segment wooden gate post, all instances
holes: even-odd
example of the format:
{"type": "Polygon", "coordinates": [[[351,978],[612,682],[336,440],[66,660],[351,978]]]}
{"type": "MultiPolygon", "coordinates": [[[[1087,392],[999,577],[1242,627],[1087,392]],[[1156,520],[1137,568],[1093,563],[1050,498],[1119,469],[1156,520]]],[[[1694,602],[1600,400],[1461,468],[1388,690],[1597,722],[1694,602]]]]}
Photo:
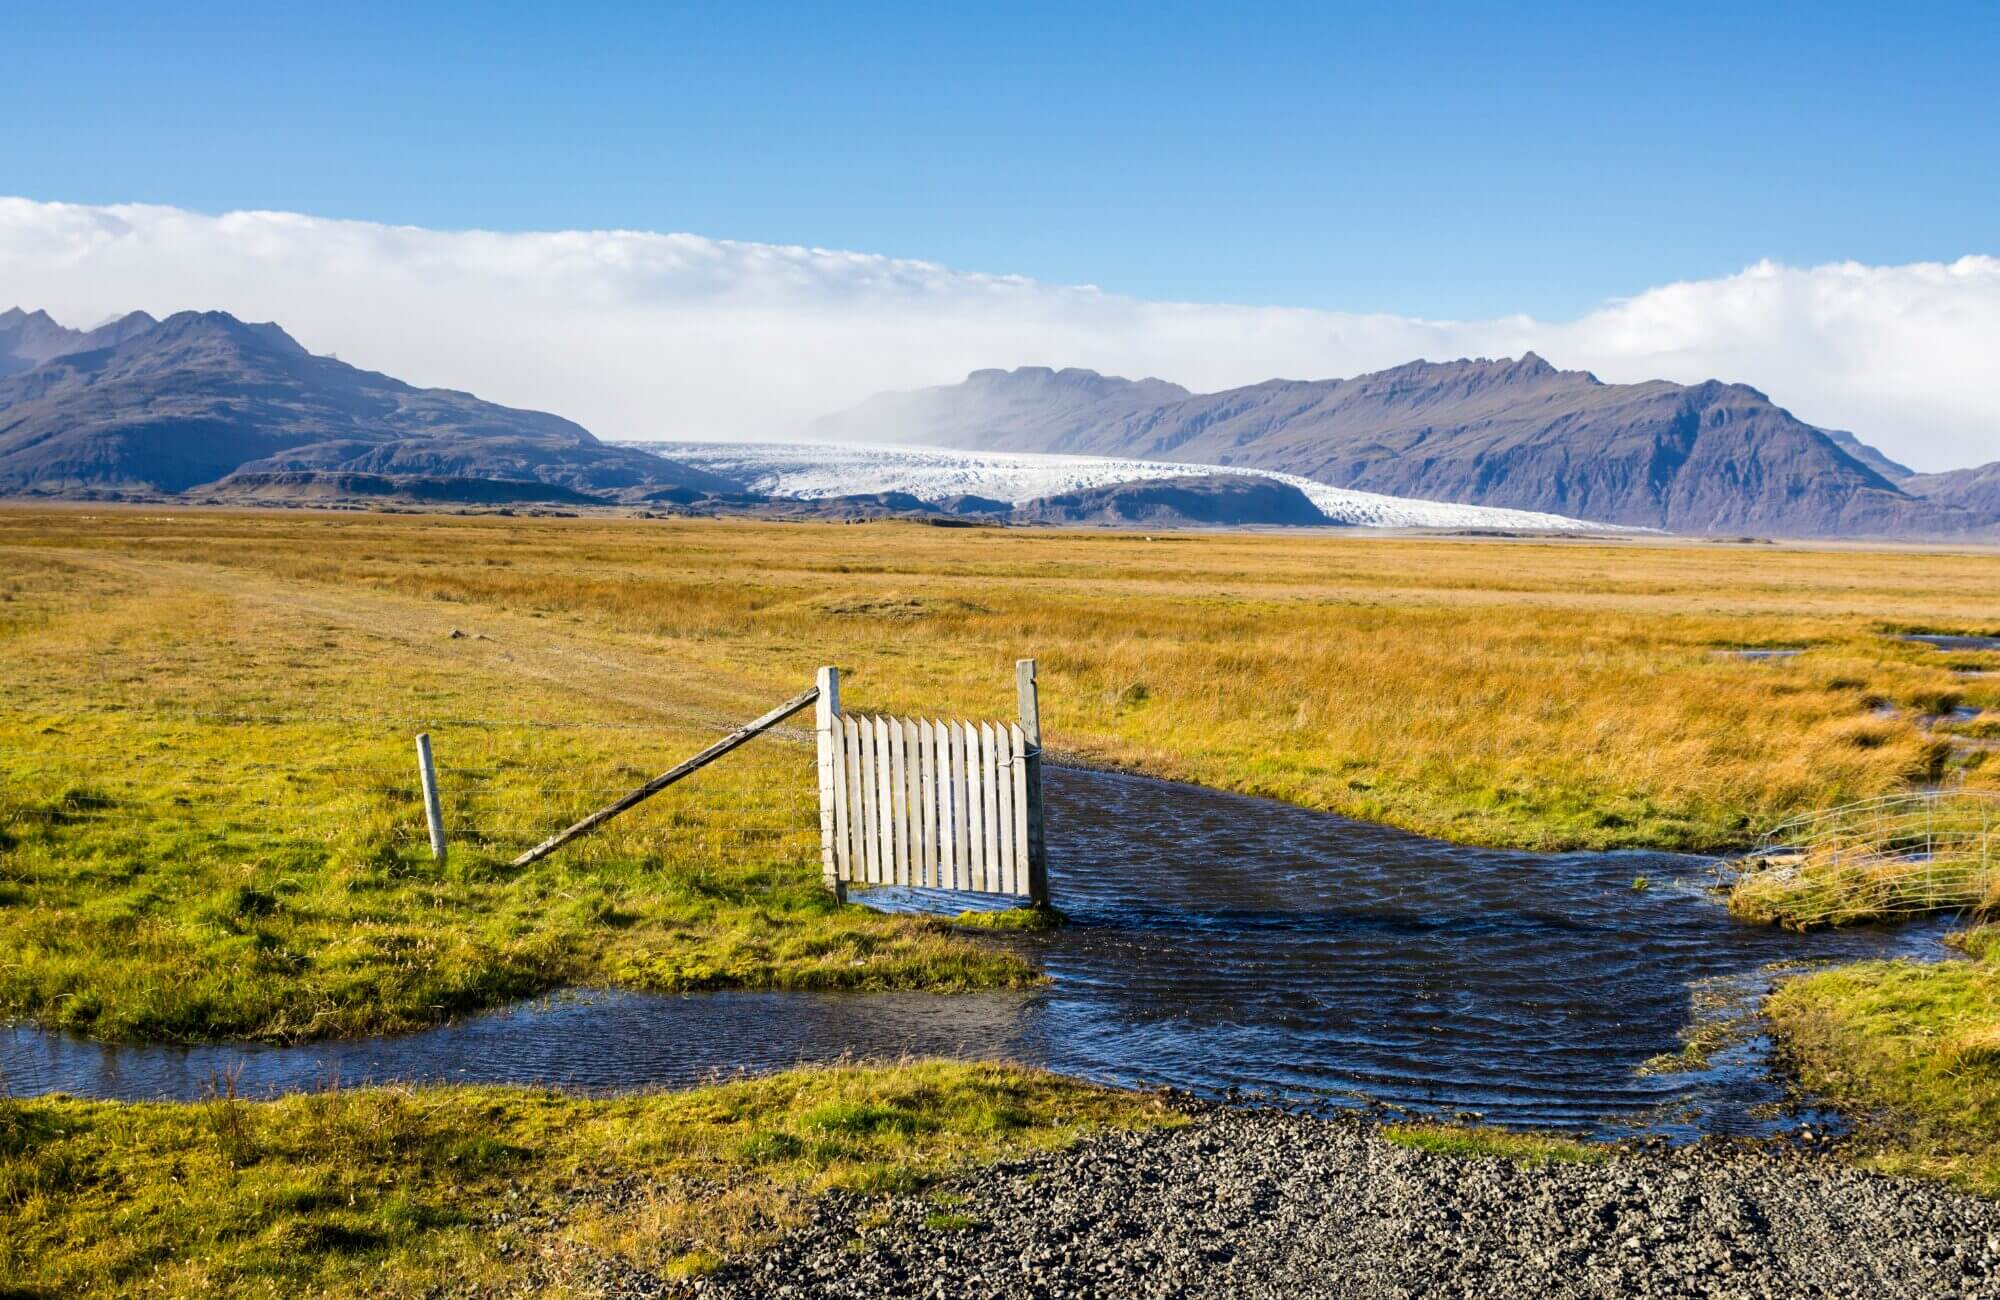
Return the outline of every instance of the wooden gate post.
{"type": "Polygon", "coordinates": [[[1046,907],[1050,902],[1044,833],[1041,748],[1042,744],[1035,659],[1017,660],[1017,694],[1019,721],[1028,751],[1026,767],[1028,854],[1028,889],[1031,906],[1046,907]]]}
{"type": "Polygon", "coordinates": [[[840,879],[836,842],[835,797],[835,747],[843,742],[836,730],[839,724],[840,709],[838,668],[831,666],[818,668],[815,722],[824,885],[837,901],[846,902],[846,884],[840,879]]]}

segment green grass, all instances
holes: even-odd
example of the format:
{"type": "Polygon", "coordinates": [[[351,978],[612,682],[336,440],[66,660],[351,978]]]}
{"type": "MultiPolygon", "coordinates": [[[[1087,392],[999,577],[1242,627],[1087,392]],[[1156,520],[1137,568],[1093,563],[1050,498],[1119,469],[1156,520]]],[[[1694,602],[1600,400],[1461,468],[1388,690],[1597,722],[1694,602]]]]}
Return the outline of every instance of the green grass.
{"type": "Polygon", "coordinates": [[[708,1272],[800,1221],[805,1200],[824,1187],[903,1192],[1004,1156],[1058,1148],[1103,1127],[1180,1123],[1182,1118],[1152,1099],[1008,1067],[929,1062],[884,1069],[805,1070],[689,1091],[595,1100],[504,1088],[367,1089],[252,1102],[226,1098],[190,1105],[0,1100],[0,1290],[41,1296],[409,1294],[455,1285],[562,1287],[588,1278],[593,1262],[607,1258],[685,1278],[708,1272]],[[598,1194],[637,1179],[638,1193],[618,1198],[598,1194]]]}
{"type": "Polygon", "coordinates": [[[301,626],[277,613],[172,589],[139,591],[53,566],[41,572],[50,612],[0,644],[10,674],[0,710],[0,950],[0,1011],[76,1032],[117,1039],[304,1039],[406,1029],[574,984],[675,991],[737,987],[954,990],[1033,983],[1037,974],[1018,958],[953,935],[944,922],[837,906],[821,887],[809,751],[794,741],[761,740],[532,868],[507,865],[524,848],[704,745],[722,727],[606,709],[588,694],[491,670],[427,664],[422,655],[339,626],[301,626]],[[451,852],[440,867],[426,845],[411,741],[429,729],[440,768],[451,852]]]}
{"type": "Polygon", "coordinates": [[[1031,906],[992,910],[969,910],[958,913],[952,920],[954,928],[1010,932],[1030,932],[1056,930],[1067,924],[1067,918],[1056,908],[1049,906],[1031,906]]]}
{"type": "Polygon", "coordinates": [[[2000,1195],[2000,954],[1991,928],[1959,940],[1973,959],[1938,963],[1878,962],[1849,965],[1795,978],[1777,988],[1767,1006],[1781,1049],[1807,1088],[1837,1103],[1859,1126],[1853,1150],[1861,1158],[1884,1171],[1946,1178],[1990,1195],[2000,1195]]]}
{"type": "Polygon", "coordinates": [[[1477,1126],[1462,1126],[1426,1123],[1383,1126],[1380,1134],[1392,1144],[1437,1154],[1468,1158],[1496,1158],[1531,1165],[1559,1163],[1598,1163],[1609,1159],[1614,1148],[1563,1137],[1477,1126]]]}

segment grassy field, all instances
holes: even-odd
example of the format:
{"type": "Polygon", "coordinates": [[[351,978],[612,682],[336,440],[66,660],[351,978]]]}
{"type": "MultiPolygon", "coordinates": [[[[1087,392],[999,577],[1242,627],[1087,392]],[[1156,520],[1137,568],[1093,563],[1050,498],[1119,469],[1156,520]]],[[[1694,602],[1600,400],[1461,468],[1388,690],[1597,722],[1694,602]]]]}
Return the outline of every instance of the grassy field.
{"type": "Polygon", "coordinates": [[[1110,534],[627,520],[21,508],[0,510],[0,991],[0,1010],[107,1037],[297,1039],[410,1026],[562,985],[961,988],[1032,980],[1020,962],[935,924],[834,907],[816,889],[817,832],[808,748],[800,735],[758,741],[581,844],[523,872],[504,864],[525,846],[805,685],[820,662],[841,664],[850,709],[1006,715],[1016,655],[1038,656],[1050,744],[1091,760],[1268,795],[1470,842],[1542,847],[1735,845],[1784,816],[1934,777],[1944,748],[1912,719],[1950,704],[1996,705],[1996,679],[1952,675],[1972,659],[1897,641],[1893,629],[1994,630],[2000,559],[1991,553],[1311,536],[1110,534]],[[454,851],[441,870],[425,850],[410,739],[433,735],[454,851]],[[1748,646],[1803,647],[1798,657],[1751,662],[1719,651],[1748,646]]]}
{"type": "MultiPolygon", "coordinates": [[[[2000,679],[1953,675],[2000,661],[1900,643],[1895,630],[1996,631],[2000,560],[1990,553],[1322,536],[1172,536],[627,520],[6,508],[0,529],[0,1012],[109,1038],[298,1040],[417,1026],[564,985],[951,989],[1028,983],[1036,972],[966,929],[835,905],[819,891],[810,747],[798,731],[763,739],[533,869],[506,866],[520,850],[806,685],[817,664],[840,664],[849,708],[993,717],[1011,710],[1012,659],[1037,655],[1050,745],[1086,759],[1290,800],[1464,841],[1537,847],[1738,845],[1791,814],[1937,779],[1949,752],[1918,715],[2000,704],[2000,679]],[[416,731],[434,738],[453,851],[440,868],[426,850],[412,751],[416,731]],[[1793,657],[1752,662],[1726,650],[1796,646],[1793,657]]],[[[27,1294],[417,1294],[442,1281],[577,1287],[620,1263],[693,1275],[783,1229],[819,1188],[892,1190],[1106,1125],[1172,1122],[1148,1100],[1002,1067],[920,1064],[813,1071],[678,1093],[595,1100],[508,1089],[390,1089],[189,1105],[0,1100],[0,1289],[27,1294]]],[[[1862,967],[1788,985],[1774,1010],[1809,1079],[1845,1100],[1905,1117],[1876,1158],[1989,1183],[1994,968],[1970,963],[1936,971],[1862,967]]],[[[1391,1137],[1419,1147],[1538,1160],[1592,1158],[1573,1143],[1414,1126],[1391,1137]]],[[[1974,754],[1963,779],[2000,787],[1974,754]]]]}
{"type": "Polygon", "coordinates": [[[259,1295],[411,1295],[528,1284],[557,1294],[582,1293],[604,1268],[640,1268],[682,1277],[703,1273],[799,1221],[809,1196],[831,1186],[872,1193],[917,1191],[938,1178],[1009,1155],[1058,1147],[1098,1128],[1179,1122],[1154,1100],[1006,1067],[917,1062],[895,1068],[807,1070],[685,1092],[593,1100],[509,1088],[376,1089],[253,1103],[224,1097],[197,1105],[0,1100],[0,1292],[10,1296],[259,1295]]]}

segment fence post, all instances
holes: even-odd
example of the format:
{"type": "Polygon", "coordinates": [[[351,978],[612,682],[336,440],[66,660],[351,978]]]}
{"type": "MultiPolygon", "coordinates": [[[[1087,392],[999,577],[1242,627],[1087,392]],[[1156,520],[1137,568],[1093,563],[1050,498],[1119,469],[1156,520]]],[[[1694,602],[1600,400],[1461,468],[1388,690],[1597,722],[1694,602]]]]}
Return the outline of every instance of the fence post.
{"type": "Polygon", "coordinates": [[[818,669],[816,678],[817,692],[815,724],[824,887],[840,902],[846,902],[845,883],[840,879],[836,840],[835,803],[835,746],[842,744],[842,737],[836,733],[840,715],[839,674],[837,667],[825,666],[818,669]]]}
{"type": "Polygon", "coordinates": [[[429,837],[434,859],[439,865],[446,861],[446,840],[429,735],[425,733],[415,737],[427,817],[429,837]]]}
{"type": "Polygon", "coordinates": [[[1017,696],[1019,720],[1028,751],[1026,767],[1028,854],[1028,876],[1030,901],[1033,906],[1047,906],[1050,902],[1044,836],[1042,788],[1042,743],[1035,659],[1017,660],[1017,696]]]}

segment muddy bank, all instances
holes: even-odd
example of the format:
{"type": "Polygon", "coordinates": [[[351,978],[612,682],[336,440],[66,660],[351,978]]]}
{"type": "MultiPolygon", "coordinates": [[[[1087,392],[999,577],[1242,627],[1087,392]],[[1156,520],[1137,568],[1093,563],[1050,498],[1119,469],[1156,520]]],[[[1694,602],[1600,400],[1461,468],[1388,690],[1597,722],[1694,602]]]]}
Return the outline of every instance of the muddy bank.
{"type": "Polygon", "coordinates": [[[816,1220],[766,1252],[691,1285],[620,1270],[603,1277],[611,1295],[1136,1297],[1455,1296],[2000,1296],[2000,1205],[1938,1186],[1880,1178],[1798,1148],[1710,1143],[1675,1149],[1620,1150],[1598,1163],[1524,1165],[1497,1158],[1442,1155],[1392,1145],[1364,1120],[1204,1108],[1185,1130],[1105,1136],[1068,1153],[1011,1164],[930,1196],[901,1199],[889,1207],[833,1196],[820,1201],[816,1220]]]}

